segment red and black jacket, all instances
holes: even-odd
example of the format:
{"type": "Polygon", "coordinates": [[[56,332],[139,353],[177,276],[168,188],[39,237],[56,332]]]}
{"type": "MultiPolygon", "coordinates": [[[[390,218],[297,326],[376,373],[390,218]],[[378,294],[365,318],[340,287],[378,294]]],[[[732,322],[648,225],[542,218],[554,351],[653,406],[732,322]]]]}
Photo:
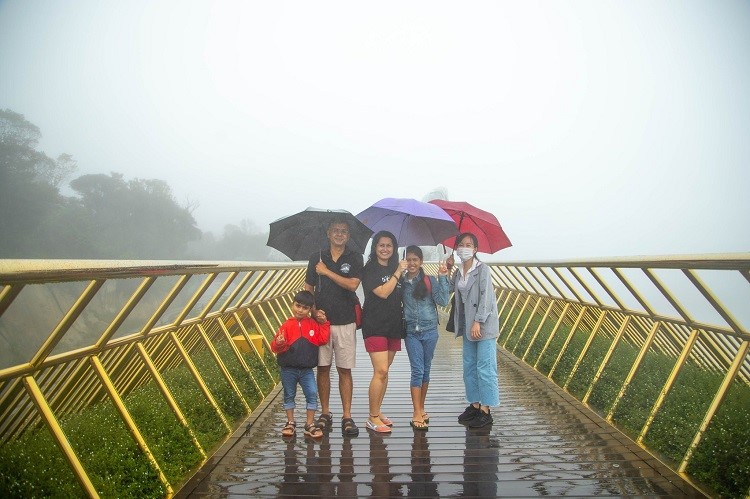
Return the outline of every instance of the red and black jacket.
{"type": "Polygon", "coordinates": [[[308,317],[301,320],[291,318],[282,324],[271,343],[271,350],[277,354],[277,361],[279,366],[304,368],[318,366],[318,346],[328,343],[330,334],[330,322],[327,321],[321,324],[308,317]],[[286,341],[283,345],[277,345],[277,339],[282,330],[286,341]]]}

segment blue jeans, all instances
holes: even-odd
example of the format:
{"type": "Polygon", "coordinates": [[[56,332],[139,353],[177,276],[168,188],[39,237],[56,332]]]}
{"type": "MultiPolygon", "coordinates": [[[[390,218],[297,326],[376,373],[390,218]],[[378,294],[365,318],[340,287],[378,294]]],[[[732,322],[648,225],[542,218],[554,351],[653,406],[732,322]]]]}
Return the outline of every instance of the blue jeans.
{"type": "Polygon", "coordinates": [[[404,342],[410,362],[411,368],[411,374],[410,387],[420,387],[430,381],[430,373],[431,365],[438,338],[438,332],[436,328],[431,330],[421,331],[412,331],[408,332],[404,342]]]}
{"type": "Polygon", "coordinates": [[[497,353],[496,338],[474,341],[470,341],[464,334],[463,339],[463,374],[467,401],[471,403],[478,402],[484,406],[499,406],[499,393],[497,367],[497,353]]]}
{"type": "Polygon", "coordinates": [[[312,368],[280,367],[280,374],[283,390],[284,397],[283,408],[284,410],[296,408],[295,401],[298,382],[301,387],[306,399],[306,409],[311,410],[317,410],[317,386],[314,374],[312,368]]]}

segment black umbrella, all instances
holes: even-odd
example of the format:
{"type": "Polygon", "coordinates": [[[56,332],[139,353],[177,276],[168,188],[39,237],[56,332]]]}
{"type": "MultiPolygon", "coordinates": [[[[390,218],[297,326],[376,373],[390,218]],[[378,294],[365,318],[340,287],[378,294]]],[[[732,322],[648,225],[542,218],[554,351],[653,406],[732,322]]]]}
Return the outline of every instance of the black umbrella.
{"type": "Polygon", "coordinates": [[[303,211],[277,220],[270,224],[270,231],[267,245],[280,251],[292,260],[307,260],[314,252],[329,246],[327,230],[331,222],[335,220],[341,220],[349,224],[350,231],[349,240],[347,245],[351,250],[363,254],[373,231],[361,222],[352,214],[345,210],[330,210],[310,207],[303,211]]]}

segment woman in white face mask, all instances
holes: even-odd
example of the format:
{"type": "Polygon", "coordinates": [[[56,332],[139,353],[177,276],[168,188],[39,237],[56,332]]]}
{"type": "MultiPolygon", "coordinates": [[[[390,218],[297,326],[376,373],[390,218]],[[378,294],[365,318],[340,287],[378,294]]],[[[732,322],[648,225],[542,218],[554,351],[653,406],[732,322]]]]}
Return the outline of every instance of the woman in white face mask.
{"type": "Polygon", "coordinates": [[[498,311],[494,287],[489,269],[476,256],[478,245],[477,236],[469,232],[458,235],[456,253],[462,262],[452,277],[455,297],[454,313],[456,337],[463,336],[463,375],[468,406],[458,418],[459,423],[476,428],[485,426],[494,422],[489,407],[499,405],[499,394],[496,351],[496,340],[499,335],[498,311]]]}

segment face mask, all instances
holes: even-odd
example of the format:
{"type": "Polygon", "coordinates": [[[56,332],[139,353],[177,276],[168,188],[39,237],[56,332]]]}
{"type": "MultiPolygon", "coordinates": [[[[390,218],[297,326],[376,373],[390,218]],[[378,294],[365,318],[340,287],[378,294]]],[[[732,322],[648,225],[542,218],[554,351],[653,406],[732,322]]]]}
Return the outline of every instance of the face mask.
{"type": "Polygon", "coordinates": [[[474,256],[474,252],[473,249],[465,247],[461,247],[456,250],[456,253],[460,259],[464,262],[469,260],[470,259],[474,256]]]}

